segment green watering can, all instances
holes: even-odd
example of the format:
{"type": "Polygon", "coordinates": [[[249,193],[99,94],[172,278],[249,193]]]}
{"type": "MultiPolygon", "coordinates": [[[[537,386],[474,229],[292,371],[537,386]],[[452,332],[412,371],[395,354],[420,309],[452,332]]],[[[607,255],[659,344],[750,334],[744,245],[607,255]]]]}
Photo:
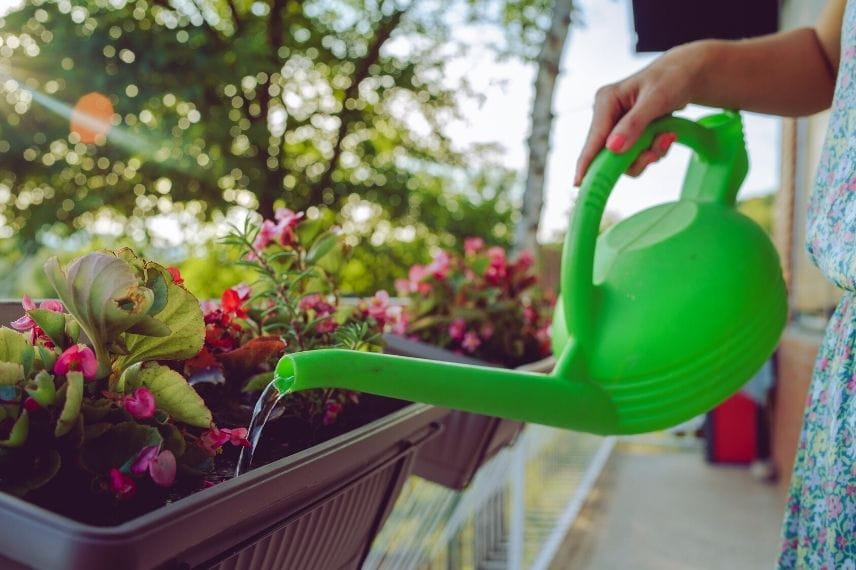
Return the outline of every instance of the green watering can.
{"type": "Polygon", "coordinates": [[[774,350],[786,321],[787,299],[777,253],[762,228],[734,209],[736,194],[749,168],[740,118],[735,112],[723,112],[695,122],[669,115],[652,123],[633,147],[621,155],[603,149],[584,179],[563,249],[560,298],[552,328],[556,366],[550,374],[442,363],[396,356],[331,349],[285,355],[278,364],[274,384],[280,393],[315,388],[343,388],[523,421],[600,434],[631,434],[667,428],[707,411],[737,391],[762,365],[774,350]],[[618,178],[659,133],[675,132],[678,141],[694,150],[679,200],[647,209],[619,223],[597,237],[606,201],[618,178]]]}

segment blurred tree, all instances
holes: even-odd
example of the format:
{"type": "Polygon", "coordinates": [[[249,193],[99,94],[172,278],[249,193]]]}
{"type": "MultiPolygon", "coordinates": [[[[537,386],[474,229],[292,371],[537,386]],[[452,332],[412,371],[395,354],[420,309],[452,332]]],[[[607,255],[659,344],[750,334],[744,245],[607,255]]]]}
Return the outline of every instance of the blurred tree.
{"type": "MultiPolygon", "coordinates": [[[[47,233],[61,238],[87,228],[119,226],[135,241],[145,240],[160,216],[221,221],[232,207],[255,209],[268,218],[279,205],[298,210],[320,205],[339,209],[355,197],[380,207],[380,218],[397,226],[411,226],[417,217],[442,240],[485,231],[484,238],[507,239],[510,210],[498,217],[485,209],[494,202],[479,203],[480,191],[468,193],[473,183],[502,179],[502,190],[507,192],[510,173],[487,160],[485,149],[456,149],[444,134],[442,125],[458,116],[459,97],[475,94],[465,79],[450,83],[444,66],[465,47],[451,35],[452,3],[441,0],[416,2],[357,0],[78,0],[30,0],[0,21],[0,104],[7,119],[0,127],[0,237],[18,237],[18,251],[32,253],[47,233]],[[75,101],[94,91],[108,96],[115,111],[109,134],[88,145],[69,126],[75,101]],[[441,195],[457,191],[458,215],[448,210],[441,195]],[[484,172],[505,174],[487,178],[484,172]]],[[[496,13],[509,31],[505,49],[531,50],[543,0],[503,0],[483,3],[461,2],[470,23],[489,22],[496,13]]]]}

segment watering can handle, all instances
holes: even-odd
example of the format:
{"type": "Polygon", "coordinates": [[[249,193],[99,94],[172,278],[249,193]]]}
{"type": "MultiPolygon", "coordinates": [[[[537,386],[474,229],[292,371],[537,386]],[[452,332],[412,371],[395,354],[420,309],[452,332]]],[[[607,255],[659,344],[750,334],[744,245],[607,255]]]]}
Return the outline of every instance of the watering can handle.
{"type": "Polygon", "coordinates": [[[593,268],[595,247],[606,202],[618,179],[644,150],[650,147],[654,138],[665,131],[677,134],[677,141],[694,151],[681,193],[681,200],[716,202],[733,207],[737,192],[748,170],[748,164],[740,117],[736,112],[726,111],[701,119],[697,122],[673,116],[666,116],[652,122],[629,150],[620,154],[604,149],[596,156],[583,180],[563,249],[561,279],[561,286],[564,315],[569,337],[575,338],[575,360],[582,358],[592,336],[594,295],[593,268]]]}

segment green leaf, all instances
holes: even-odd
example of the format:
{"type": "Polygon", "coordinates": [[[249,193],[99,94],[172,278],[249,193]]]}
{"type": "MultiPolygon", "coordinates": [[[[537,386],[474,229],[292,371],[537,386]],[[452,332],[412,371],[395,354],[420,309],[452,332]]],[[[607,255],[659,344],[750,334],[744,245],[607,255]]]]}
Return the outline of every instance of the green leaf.
{"type": "Polygon", "coordinates": [[[24,379],[24,369],[21,364],[10,362],[0,362],[0,385],[13,385],[24,379]]]}
{"type": "Polygon", "coordinates": [[[0,327],[0,361],[5,362],[10,362],[19,364],[23,364],[23,357],[28,347],[32,348],[26,336],[12,329],[5,327],[0,327]]]}
{"type": "Polygon", "coordinates": [[[106,374],[110,365],[106,344],[144,318],[153,303],[154,293],[143,285],[135,267],[111,253],[94,252],[73,260],[64,271],[56,257],[50,258],[44,266],[46,276],[69,312],[73,315],[91,342],[98,358],[102,374],[106,374]]]}
{"type": "Polygon", "coordinates": [[[66,315],[66,327],[65,332],[69,340],[70,344],[74,344],[78,343],[79,338],[80,334],[80,326],[78,322],[70,315],[66,315]]]}
{"type": "Polygon", "coordinates": [[[186,442],[180,430],[175,425],[168,423],[158,427],[160,433],[163,438],[163,449],[172,451],[176,458],[180,458],[185,453],[187,446],[186,442]]]}
{"type": "Polygon", "coordinates": [[[66,321],[65,314],[52,311],[45,309],[37,309],[28,310],[28,314],[39,327],[43,329],[50,339],[58,346],[65,346],[66,342],[65,335],[65,331],[66,321]]]}
{"type": "Polygon", "coordinates": [[[80,413],[83,396],[84,379],[82,373],[75,371],[69,371],[66,375],[67,381],[65,395],[65,401],[54,432],[56,437],[60,437],[66,434],[74,425],[80,413]]]}
{"type": "Polygon", "coordinates": [[[56,361],[59,355],[53,350],[47,348],[41,344],[37,346],[39,360],[41,363],[43,369],[47,371],[52,371],[56,361]]]}
{"type": "Polygon", "coordinates": [[[108,426],[101,424],[87,427],[80,457],[82,466],[95,474],[105,474],[112,468],[119,468],[135,458],[143,448],[162,444],[163,439],[157,428],[130,421],[108,426]]]}
{"type": "Polygon", "coordinates": [[[335,233],[329,231],[323,233],[314,241],[307,254],[306,259],[307,263],[312,264],[319,261],[332,251],[335,246],[337,245],[339,238],[335,233]]]}
{"type": "Polygon", "coordinates": [[[27,440],[29,433],[29,415],[26,410],[22,410],[15,422],[11,430],[7,439],[0,441],[0,446],[10,448],[14,448],[21,447],[27,440]]]}
{"type": "Polygon", "coordinates": [[[130,328],[129,328],[127,332],[145,336],[158,337],[164,337],[169,335],[171,331],[169,327],[159,320],[147,315],[143,319],[130,328]]]}
{"type": "Polygon", "coordinates": [[[5,472],[0,479],[0,489],[16,496],[23,496],[33,490],[43,486],[52,480],[60,470],[61,464],[61,456],[55,449],[49,449],[38,455],[27,454],[24,458],[18,455],[11,459],[12,468],[8,478],[5,472]]]}
{"type": "Polygon", "coordinates": [[[174,420],[195,426],[205,428],[209,427],[212,421],[212,416],[201,397],[191,385],[187,383],[186,379],[172,369],[156,363],[147,363],[142,366],[137,373],[126,378],[126,391],[130,385],[136,384],[149,388],[155,396],[157,408],[167,412],[174,420]]]}
{"type": "Polygon", "coordinates": [[[119,369],[123,370],[134,363],[155,360],[180,360],[190,358],[198,354],[203,345],[205,331],[202,313],[198,300],[182,287],[170,282],[168,286],[169,292],[167,304],[158,315],[158,319],[170,328],[170,333],[165,336],[152,337],[127,333],[124,338],[129,354],[118,360],[119,369]]]}
{"type": "Polygon", "coordinates": [[[171,282],[171,276],[169,280],[164,275],[165,270],[160,266],[150,262],[151,268],[147,267],[148,273],[147,287],[151,289],[154,294],[154,298],[152,306],[149,311],[148,315],[156,315],[166,306],[168,299],[168,282],[171,282]]]}
{"type": "Polygon", "coordinates": [[[29,396],[36,400],[42,407],[47,407],[53,405],[56,401],[57,395],[53,375],[43,370],[38,372],[34,380],[25,389],[29,396]]]}
{"type": "Polygon", "coordinates": [[[242,389],[242,392],[251,392],[260,391],[267,387],[274,379],[274,371],[268,371],[251,376],[242,389]]]}

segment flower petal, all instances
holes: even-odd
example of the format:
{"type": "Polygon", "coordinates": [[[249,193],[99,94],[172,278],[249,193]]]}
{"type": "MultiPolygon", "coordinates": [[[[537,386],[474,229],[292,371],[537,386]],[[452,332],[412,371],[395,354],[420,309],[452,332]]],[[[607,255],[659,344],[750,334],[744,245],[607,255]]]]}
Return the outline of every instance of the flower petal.
{"type": "Polygon", "coordinates": [[[156,445],[143,448],[139,453],[131,468],[132,473],[139,475],[149,470],[151,464],[157,456],[160,449],[160,445],[156,445]]]}
{"type": "Polygon", "coordinates": [[[149,472],[152,479],[156,484],[165,487],[171,486],[175,480],[176,474],[176,459],[173,453],[169,450],[163,450],[149,465],[149,472]]]}
{"type": "Polygon", "coordinates": [[[18,331],[24,331],[32,329],[36,325],[32,318],[28,314],[21,317],[10,323],[10,326],[14,329],[18,331]]]}

